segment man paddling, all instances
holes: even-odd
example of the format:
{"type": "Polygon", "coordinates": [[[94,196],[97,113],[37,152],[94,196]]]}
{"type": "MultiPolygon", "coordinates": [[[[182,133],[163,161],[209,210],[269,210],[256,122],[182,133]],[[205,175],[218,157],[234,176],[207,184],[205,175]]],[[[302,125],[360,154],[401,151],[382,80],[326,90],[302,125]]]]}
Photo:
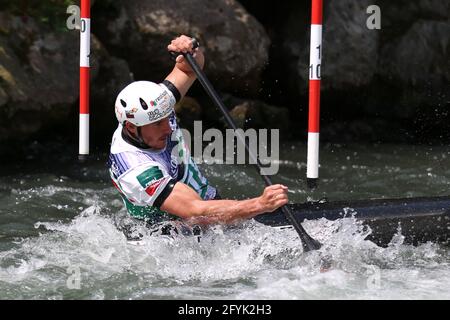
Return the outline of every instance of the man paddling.
{"type": "Polygon", "coordinates": [[[128,212],[132,217],[145,220],[151,224],[167,221],[182,220],[190,224],[198,224],[203,225],[219,223],[230,224],[244,219],[248,219],[265,212],[272,212],[288,202],[287,187],[279,184],[266,187],[260,197],[244,200],[221,200],[216,189],[210,185],[190,156],[176,121],[174,106],[186,93],[196,79],[195,74],[181,53],[191,52],[202,68],[204,64],[204,55],[199,48],[193,48],[192,38],[183,35],[173,40],[168,46],[169,52],[179,52],[173,69],[162,83],[155,83],[147,81],[139,81],[131,83],[120,92],[115,102],[115,111],[119,124],[113,136],[108,164],[111,177],[123,200],[128,212]]]}

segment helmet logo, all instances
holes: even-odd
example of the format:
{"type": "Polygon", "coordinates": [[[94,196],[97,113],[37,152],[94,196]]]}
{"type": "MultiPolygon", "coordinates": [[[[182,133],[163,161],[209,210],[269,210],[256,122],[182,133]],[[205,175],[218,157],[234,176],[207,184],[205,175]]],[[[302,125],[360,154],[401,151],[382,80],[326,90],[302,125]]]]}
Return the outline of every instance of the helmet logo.
{"type": "Polygon", "coordinates": [[[121,99],[120,100],[121,104],[125,109],[127,105],[125,101],[121,99]]]}
{"type": "Polygon", "coordinates": [[[157,121],[165,117],[169,114],[170,114],[171,110],[172,109],[168,108],[162,111],[158,109],[156,109],[147,113],[148,115],[149,121],[157,121]]]}
{"type": "Polygon", "coordinates": [[[153,107],[157,105],[157,103],[156,102],[152,100],[153,101],[150,101],[151,106],[153,107]]]}
{"type": "Polygon", "coordinates": [[[127,111],[126,112],[126,117],[130,119],[130,118],[133,119],[134,119],[134,114],[139,110],[136,108],[131,109],[133,110],[127,111]]]}

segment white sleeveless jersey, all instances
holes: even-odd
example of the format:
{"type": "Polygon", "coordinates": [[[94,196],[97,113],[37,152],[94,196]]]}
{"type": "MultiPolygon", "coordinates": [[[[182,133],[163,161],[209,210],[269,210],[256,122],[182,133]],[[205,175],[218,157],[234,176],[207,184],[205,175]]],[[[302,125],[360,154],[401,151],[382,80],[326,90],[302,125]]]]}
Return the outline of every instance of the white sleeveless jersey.
{"type": "Polygon", "coordinates": [[[171,180],[184,183],[197,192],[202,199],[207,200],[213,199],[216,195],[216,189],[208,184],[208,182],[192,159],[184,141],[182,133],[177,124],[175,115],[173,112],[170,116],[170,125],[174,133],[167,140],[166,149],[159,151],[148,149],[140,149],[126,142],[122,137],[122,127],[120,123],[113,136],[108,164],[110,175],[114,185],[119,191],[130,215],[134,217],[158,221],[176,218],[152,205],[171,180]]]}

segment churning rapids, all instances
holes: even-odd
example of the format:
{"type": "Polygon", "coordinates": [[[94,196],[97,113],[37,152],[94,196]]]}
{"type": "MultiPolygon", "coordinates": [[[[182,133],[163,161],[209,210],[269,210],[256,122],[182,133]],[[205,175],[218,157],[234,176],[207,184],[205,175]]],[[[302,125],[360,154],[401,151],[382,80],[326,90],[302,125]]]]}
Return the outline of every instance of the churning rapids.
{"type": "MultiPolygon", "coordinates": [[[[400,230],[387,248],[382,248],[365,239],[371,231],[351,218],[332,222],[324,220],[306,221],[303,225],[310,234],[324,244],[320,252],[303,253],[298,237],[293,229],[281,230],[250,221],[232,228],[214,227],[204,234],[199,243],[192,237],[167,238],[145,234],[141,245],[130,244],[115,226],[116,217],[125,215],[122,203],[110,182],[104,164],[105,155],[99,156],[99,160],[86,166],[49,156],[45,160],[31,157],[26,163],[2,166],[0,177],[0,299],[416,299],[450,299],[450,247],[429,243],[416,247],[403,244],[400,230]],[[332,268],[327,272],[320,273],[320,253],[333,256],[332,268]]],[[[450,187],[450,148],[387,145],[346,147],[335,145],[324,146],[321,152],[320,186],[313,194],[305,189],[305,146],[289,145],[281,149],[280,173],[272,179],[289,186],[291,203],[326,197],[333,200],[449,195],[450,187]]],[[[254,168],[241,166],[201,165],[206,175],[225,197],[241,199],[258,195],[264,187],[254,168]]]]}

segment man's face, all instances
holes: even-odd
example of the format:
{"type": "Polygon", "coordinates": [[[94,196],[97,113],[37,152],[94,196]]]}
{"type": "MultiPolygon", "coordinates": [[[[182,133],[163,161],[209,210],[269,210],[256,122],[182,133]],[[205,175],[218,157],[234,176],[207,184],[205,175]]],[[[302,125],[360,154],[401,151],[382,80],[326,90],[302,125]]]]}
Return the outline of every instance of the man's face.
{"type": "MultiPolygon", "coordinates": [[[[171,136],[172,130],[169,121],[169,117],[160,120],[156,122],[142,126],[141,129],[142,138],[146,144],[155,149],[162,149],[166,147],[167,137],[171,136]]],[[[133,135],[137,136],[137,127],[127,122],[127,129],[133,133],[133,135]]]]}

